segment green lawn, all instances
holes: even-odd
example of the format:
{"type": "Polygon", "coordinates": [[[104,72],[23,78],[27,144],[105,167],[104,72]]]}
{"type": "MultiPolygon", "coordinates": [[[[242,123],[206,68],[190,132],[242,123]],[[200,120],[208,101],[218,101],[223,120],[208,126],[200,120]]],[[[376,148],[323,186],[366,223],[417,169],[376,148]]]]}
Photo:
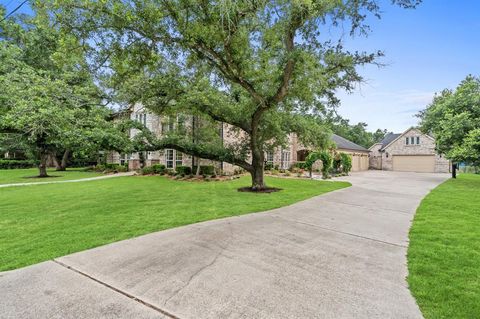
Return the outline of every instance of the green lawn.
{"type": "Polygon", "coordinates": [[[80,168],[78,169],[67,169],[67,171],[55,171],[55,169],[48,169],[48,175],[56,177],[46,178],[35,178],[35,176],[38,176],[39,172],[37,168],[32,168],[28,169],[20,169],[0,170],[0,184],[22,183],[54,181],[78,179],[92,177],[102,175],[102,173],[86,171],[80,168]]]}
{"type": "Polygon", "coordinates": [[[480,175],[466,174],[460,174],[456,180],[450,179],[433,190],[422,202],[417,211],[410,233],[410,246],[408,250],[409,282],[410,288],[418,303],[426,319],[432,318],[480,318],[480,175]]]}
{"type": "Polygon", "coordinates": [[[349,186],[346,182],[319,181],[277,178],[267,178],[268,185],[283,188],[279,193],[259,194],[238,192],[237,188],[249,185],[250,180],[247,176],[233,181],[217,182],[190,182],[169,180],[164,176],[139,177],[125,177],[77,183],[39,185],[23,187],[0,188],[0,270],[9,270],[116,241],[137,236],[151,232],[207,220],[267,210],[291,204],[310,197],[349,186]]]}

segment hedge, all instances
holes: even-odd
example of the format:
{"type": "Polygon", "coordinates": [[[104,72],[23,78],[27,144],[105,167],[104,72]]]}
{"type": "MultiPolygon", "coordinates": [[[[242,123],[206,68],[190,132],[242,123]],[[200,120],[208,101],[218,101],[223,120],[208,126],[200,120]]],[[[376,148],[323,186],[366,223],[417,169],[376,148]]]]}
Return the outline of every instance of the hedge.
{"type": "MultiPolygon", "coordinates": [[[[189,175],[193,172],[192,171],[191,167],[187,166],[182,166],[178,165],[177,167],[176,165],[176,170],[177,174],[189,175]]],[[[202,165],[201,168],[202,170],[202,165]]]]}
{"type": "Polygon", "coordinates": [[[36,162],[33,160],[0,160],[0,169],[14,169],[27,168],[31,168],[36,166],[36,162]]]}
{"type": "MultiPolygon", "coordinates": [[[[213,175],[215,171],[214,166],[212,165],[208,165],[204,166],[200,166],[200,174],[203,175],[213,175]]],[[[197,170],[197,168],[195,165],[192,170],[193,173],[195,174],[197,170]]]]}

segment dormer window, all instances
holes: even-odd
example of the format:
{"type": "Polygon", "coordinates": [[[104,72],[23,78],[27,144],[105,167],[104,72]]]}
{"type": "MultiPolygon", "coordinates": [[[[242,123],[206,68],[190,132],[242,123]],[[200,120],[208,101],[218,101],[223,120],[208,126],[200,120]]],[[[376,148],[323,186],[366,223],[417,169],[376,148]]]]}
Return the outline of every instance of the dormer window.
{"type": "Polygon", "coordinates": [[[415,142],[415,138],[413,136],[411,137],[410,138],[410,144],[412,144],[412,146],[415,142]]]}
{"type": "Polygon", "coordinates": [[[418,135],[416,138],[416,144],[420,144],[420,138],[418,135]]]}

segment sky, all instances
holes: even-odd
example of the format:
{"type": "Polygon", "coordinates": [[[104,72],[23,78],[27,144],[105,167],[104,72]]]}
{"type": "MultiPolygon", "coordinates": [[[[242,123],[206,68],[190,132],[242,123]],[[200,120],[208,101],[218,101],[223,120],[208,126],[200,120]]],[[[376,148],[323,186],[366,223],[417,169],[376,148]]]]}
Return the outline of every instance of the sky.
{"type": "MultiPolygon", "coordinates": [[[[379,61],[386,65],[380,68],[372,65],[359,68],[359,71],[366,81],[359,85],[353,93],[337,92],[341,102],[338,112],[353,123],[364,122],[368,124],[368,130],[374,131],[378,128],[385,129],[398,133],[418,124],[418,119],[414,116],[430,103],[435,93],[447,88],[453,89],[469,74],[480,76],[480,0],[426,0],[414,10],[401,8],[390,4],[390,0],[380,0],[383,13],[381,19],[370,17],[367,22],[371,27],[372,31],[368,37],[345,38],[345,46],[351,50],[374,52],[381,49],[386,55],[379,61]]],[[[23,0],[0,0],[0,4],[7,5],[7,13],[16,8],[23,0]]],[[[17,12],[29,12],[28,6],[24,6],[17,12]]]]}
{"type": "Polygon", "coordinates": [[[383,67],[369,66],[359,69],[360,73],[367,82],[362,84],[351,94],[339,92],[341,103],[338,113],[353,123],[364,122],[368,124],[368,129],[373,131],[380,128],[399,133],[419,123],[415,115],[430,103],[435,93],[447,88],[453,89],[469,74],[480,76],[480,0],[424,0],[420,6],[413,10],[408,10],[390,5],[388,1],[384,1],[382,19],[373,18],[368,20],[373,32],[367,37],[357,37],[353,39],[345,39],[346,47],[352,50],[368,51],[383,50],[386,56],[380,60],[387,65],[383,67]]]}

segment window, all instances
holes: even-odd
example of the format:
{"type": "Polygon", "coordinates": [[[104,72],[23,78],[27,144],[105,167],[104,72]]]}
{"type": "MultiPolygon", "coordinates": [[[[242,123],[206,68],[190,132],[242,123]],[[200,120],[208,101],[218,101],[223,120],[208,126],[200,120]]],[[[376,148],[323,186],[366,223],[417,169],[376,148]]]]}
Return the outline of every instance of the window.
{"type": "Polygon", "coordinates": [[[147,115],[145,112],[143,115],[143,125],[146,126],[146,123],[147,115]]]}
{"type": "Polygon", "coordinates": [[[267,151],[266,154],[266,161],[267,165],[273,165],[274,158],[274,154],[273,151],[267,151]]]}
{"type": "Polygon", "coordinates": [[[177,127],[179,131],[183,131],[185,127],[185,123],[186,119],[184,115],[178,115],[177,118],[177,127]]]}
{"type": "Polygon", "coordinates": [[[168,122],[169,120],[168,125],[168,131],[173,131],[175,127],[175,119],[173,117],[169,117],[168,122]]]}
{"type": "Polygon", "coordinates": [[[165,152],[165,158],[166,168],[174,168],[174,150],[172,149],[166,149],[165,152]]]}
{"type": "Polygon", "coordinates": [[[175,162],[175,166],[182,166],[183,162],[183,160],[182,162],[183,157],[181,152],[176,151],[175,154],[176,152],[175,162]]]}
{"type": "Polygon", "coordinates": [[[406,137],[406,145],[409,145],[409,137],[406,137]]]}
{"type": "Polygon", "coordinates": [[[414,144],[414,139],[416,139],[412,136],[411,138],[410,136],[410,144],[414,145],[412,144],[414,144]]]}
{"type": "Polygon", "coordinates": [[[418,135],[416,138],[416,144],[420,144],[420,138],[418,135]]]}
{"type": "Polygon", "coordinates": [[[282,169],[288,169],[290,166],[290,151],[282,151],[281,162],[282,169]]]}

